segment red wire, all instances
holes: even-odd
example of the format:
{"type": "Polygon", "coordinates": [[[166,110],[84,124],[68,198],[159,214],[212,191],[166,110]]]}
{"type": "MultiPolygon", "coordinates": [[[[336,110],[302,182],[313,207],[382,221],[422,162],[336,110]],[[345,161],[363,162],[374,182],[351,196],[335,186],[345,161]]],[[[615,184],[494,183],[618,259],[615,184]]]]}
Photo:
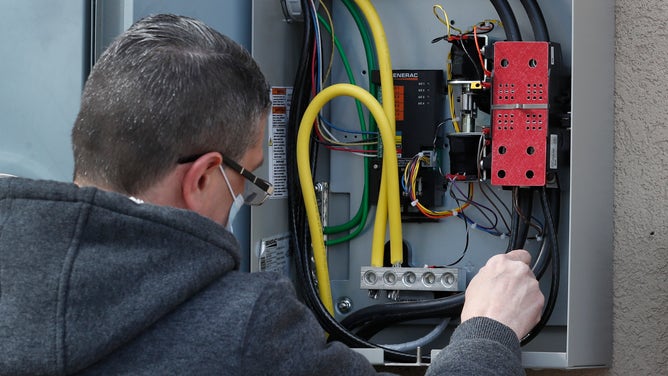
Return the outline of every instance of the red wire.
{"type": "Polygon", "coordinates": [[[324,146],[329,150],[340,151],[350,152],[361,153],[369,154],[371,155],[377,153],[377,150],[376,150],[354,149],[342,147],[338,147],[329,145],[324,146]]]}

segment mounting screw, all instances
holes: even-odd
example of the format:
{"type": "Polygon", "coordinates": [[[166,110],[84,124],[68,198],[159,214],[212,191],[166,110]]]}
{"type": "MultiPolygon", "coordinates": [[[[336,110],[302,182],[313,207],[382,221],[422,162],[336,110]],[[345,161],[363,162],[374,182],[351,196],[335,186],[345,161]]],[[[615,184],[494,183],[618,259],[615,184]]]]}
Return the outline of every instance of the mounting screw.
{"type": "Polygon", "coordinates": [[[350,312],[352,308],[352,300],[348,297],[343,297],[338,300],[337,304],[337,308],[340,312],[345,314],[346,313],[350,312]]]}

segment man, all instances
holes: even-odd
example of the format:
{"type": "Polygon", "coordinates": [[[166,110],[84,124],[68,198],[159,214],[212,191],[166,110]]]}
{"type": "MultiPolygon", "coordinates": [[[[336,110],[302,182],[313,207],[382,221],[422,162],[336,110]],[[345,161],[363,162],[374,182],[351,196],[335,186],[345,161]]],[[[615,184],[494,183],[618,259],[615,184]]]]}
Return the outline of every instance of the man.
{"type": "MultiPolygon", "coordinates": [[[[0,180],[0,374],[133,374],[235,374],[373,375],[370,363],[338,342],[327,344],[324,334],[307,308],[297,301],[290,282],[269,273],[239,273],[239,248],[234,236],[227,230],[240,204],[262,202],[271,189],[248,173],[263,163],[262,140],[269,104],[267,82],[252,58],[237,44],[194,19],[161,14],[139,21],[111,45],[94,67],[84,89],[80,111],[72,132],[75,161],[74,184],[8,178],[0,180]]],[[[469,285],[462,321],[449,344],[428,371],[434,374],[521,374],[519,340],[537,323],[544,299],[529,269],[529,255],[523,250],[492,258],[469,285]]]]}

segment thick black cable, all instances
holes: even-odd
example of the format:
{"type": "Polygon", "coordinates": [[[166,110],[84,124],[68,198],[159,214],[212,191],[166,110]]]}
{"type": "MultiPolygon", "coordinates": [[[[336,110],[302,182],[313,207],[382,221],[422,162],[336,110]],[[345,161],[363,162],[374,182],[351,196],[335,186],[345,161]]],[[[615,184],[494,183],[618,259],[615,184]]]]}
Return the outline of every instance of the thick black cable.
{"type": "Polygon", "coordinates": [[[464,300],[464,292],[447,297],[415,302],[396,302],[369,306],[352,313],[342,320],[341,324],[349,330],[357,330],[357,334],[363,338],[370,338],[378,332],[390,325],[400,322],[429,318],[433,318],[456,317],[460,315],[464,300]]]}
{"type": "MultiPolygon", "coordinates": [[[[289,221],[289,230],[291,234],[291,249],[298,256],[294,259],[298,259],[302,249],[308,245],[304,238],[305,230],[305,210],[298,179],[296,144],[300,121],[308,103],[311,84],[309,79],[310,75],[308,69],[312,55],[312,47],[314,35],[311,22],[307,19],[303,24],[303,36],[301,53],[293,86],[293,93],[287,127],[286,142],[286,168],[288,177],[287,181],[289,221]]],[[[302,9],[308,9],[307,1],[302,1],[302,9]]],[[[303,286],[304,281],[300,281],[299,286],[303,286]]],[[[297,261],[297,270],[301,266],[297,261]]],[[[303,273],[298,273],[299,278],[303,273]]]]}
{"type": "Polygon", "coordinates": [[[513,245],[513,249],[519,249],[524,248],[530,227],[531,221],[531,214],[533,210],[534,188],[520,188],[518,193],[517,210],[520,217],[515,242],[513,245]]]}
{"type": "Polygon", "coordinates": [[[540,191],[541,204],[545,217],[546,223],[546,227],[550,229],[546,235],[548,236],[551,250],[551,280],[550,289],[546,305],[544,309],[539,322],[526,337],[522,339],[521,344],[525,345],[535,338],[538,334],[546,325],[554,310],[558,294],[560,278],[560,260],[557,236],[556,231],[557,228],[553,219],[550,209],[550,204],[545,186],[540,191]]]}
{"type": "Polygon", "coordinates": [[[549,34],[545,19],[541,10],[536,0],[521,0],[522,5],[526,12],[532,28],[535,40],[549,42],[549,34]]]}
{"type": "Polygon", "coordinates": [[[514,202],[515,204],[517,197],[519,187],[513,187],[511,195],[511,205],[512,209],[511,214],[511,222],[509,238],[507,246],[506,253],[510,252],[514,249],[513,247],[516,242],[516,238],[519,231],[519,225],[520,217],[515,208],[514,202]]]}
{"type": "Polygon", "coordinates": [[[512,10],[507,0],[490,0],[492,4],[496,10],[503,25],[506,35],[506,39],[509,41],[521,41],[522,39],[518,23],[512,10]]]}
{"type": "Polygon", "coordinates": [[[533,194],[534,192],[532,188],[527,189],[514,186],[511,199],[512,201],[511,232],[507,246],[506,253],[516,249],[520,249],[524,248],[530,226],[531,213],[533,209],[533,194]]]}
{"type": "Polygon", "coordinates": [[[539,252],[535,259],[532,269],[537,279],[540,280],[547,268],[551,260],[551,251],[549,238],[553,230],[557,235],[559,230],[560,196],[560,190],[558,187],[548,189],[548,198],[550,210],[555,228],[553,229],[546,225],[543,236],[543,241],[539,252]]]}

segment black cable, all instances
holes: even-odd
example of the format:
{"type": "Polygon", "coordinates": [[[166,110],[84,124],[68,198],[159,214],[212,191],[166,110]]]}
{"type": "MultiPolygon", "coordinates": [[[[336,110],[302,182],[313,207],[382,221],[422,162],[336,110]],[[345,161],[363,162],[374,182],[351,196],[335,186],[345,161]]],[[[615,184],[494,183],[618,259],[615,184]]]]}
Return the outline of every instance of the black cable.
{"type": "Polygon", "coordinates": [[[511,231],[507,248],[506,253],[516,249],[520,249],[524,248],[530,226],[530,218],[533,207],[533,188],[525,189],[526,188],[513,187],[512,196],[512,203],[513,209],[511,219],[511,231]]]}
{"type": "Polygon", "coordinates": [[[535,41],[542,41],[549,42],[549,34],[545,19],[541,10],[536,0],[521,0],[522,5],[527,13],[533,32],[535,41]]]}
{"type": "Polygon", "coordinates": [[[517,197],[519,187],[515,187],[512,189],[511,200],[511,205],[513,209],[511,213],[511,222],[509,238],[506,253],[510,252],[514,249],[513,247],[516,241],[516,238],[519,231],[519,225],[520,217],[515,208],[514,202],[515,204],[517,197]]]}
{"type": "Polygon", "coordinates": [[[464,300],[464,292],[442,298],[412,302],[397,302],[374,305],[363,308],[352,313],[342,320],[341,324],[349,330],[357,330],[357,335],[363,338],[370,338],[377,333],[390,325],[400,322],[429,318],[433,318],[456,317],[460,315],[464,300]]]}
{"type": "Polygon", "coordinates": [[[520,30],[517,21],[513,12],[507,0],[490,0],[492,4],[496,10],[503,25],[506,35],[506,39],[509,41],[522,41],[520,30]]]}
{"type": "Polygon", "coordinates": [[[525,345],[535,338],[538,334],[546,325],[553,312],[558,293],[560,276],[560,260],[556,230],[557,229],[550,210],[550,205],[545,186],[540,191],[541,204],[545,217],[546,223],[546,227],[550,229],[546,234],[549,240],[551,251],[551,280],[550,289],[546,306],[542,314],[539,322],[526,337],[522,339],[521,344],[525,345]]]}
{"type": "Polygon", "coordinates": [[[513,245],[513,249],[519,249],[524,248],[525,243],[528,236],[528,232],[531,224],[531,214],[533,210],[533,204],[534,188],[519,188],[518,191],[517,204],[516,211],[520,218],[517,231],[517,235],[515,239],[515,243],[513,245]]]}
{"type": "Polygon", "coordinates": [[[547,267],[551,260],[550,242],[548,240],[553,230],[557,235],[558,233],[560,204],[560,191],[558,187],[548,189],[548,198],[550,210],[555,228],[553,229],[548,226],[546,226],[543,236],[543,242],[540,250],[535,259],[532,269],[536,278],[540,280],[547,268],[547,267]]]}
{"type": "MultiPolygon", "coordinates": [[[[286,142],[286,159],[288,202],[289,217],[288,219],[291,236],[291,248],[295,253],[299,254],[302,248],[310,244],[303,239],[305,232],[305,210],[298,179],[296,148],[297,137],[300,121],[310,98],[309,89],[311,87],[310,76],[308,69],[312,55],[312,45],[314,41],[314,34],[311,23],[307,19],[303,24],[303,36],[301,53],[293,87],[293,93],[287,127],[286,142]]],[[[303,10],[309,8],[306,1],[302,1],[303,10]]]]}

